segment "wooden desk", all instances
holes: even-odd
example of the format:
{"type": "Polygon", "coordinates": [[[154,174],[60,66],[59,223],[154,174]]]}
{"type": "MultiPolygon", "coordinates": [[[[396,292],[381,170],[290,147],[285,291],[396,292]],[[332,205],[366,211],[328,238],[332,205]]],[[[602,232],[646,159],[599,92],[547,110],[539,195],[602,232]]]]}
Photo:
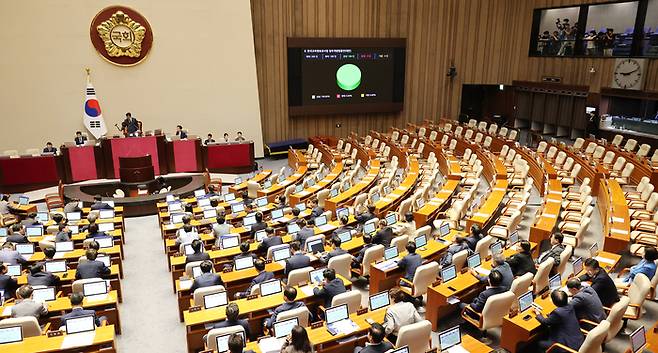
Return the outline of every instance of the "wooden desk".
{"type": "Polygon", "coordinates": [[[548,181],[548,192],[544,199],[543,210],[530,229],[529,241],[539,243],[543,240],[548,239],[553,232],[557,224],[561,209],[562,195],[562,186],[558,179],[553,178],[548,181]]]}
{"type": "Polygon", "coordinates": [[[334,215],[337,209],[343,205],[351,203],[356,196],[368,190],[375,182],[379,174],[381,166],[379,160],[374,159],[370,161],[370,167],[367,172],[367,174],[363,176],[359,182],[351,186],[351,188],[334,197],[330,198],[325,201],[325,210],[331,210],[334,215]]]}
{"type": "Polygon", "coordinates": [[[418,181],[420,166],[416,156],[409,156],[410,160],[407,173],[404,179],[397,188],[388,194],[381,197],[375,204],[375,214],[380,218],[384,218],[387,212],[395,209],[401,202],[404,199],[413,192],[415,185],[418,181]]]}
{"type": "Polygon", "coordinates": [[[342,161],[337,161],[331,172],[327,174],[324,178],[312,186],[306,188],[298,193],[293,193],[289,195],[289,199],[288,204],[292,206],[296,205],[307,200],[311,198],[315,195],[320,191],[329,187],[337,180],[339,176],[343,173],[344,165],[342,161]]]}
{"type": "Polygon", "coordinates": [[[93,343],[89,346],[66,349],[61,349],[62,344],[67,334],[50,338],[45,335],[30,337],[26,338],[21,342],[1,345],[3,353],[35,353],[56,352],[61,353],[76,352],[103,352],[112,353],[116,352],[115,343],[115,331],[114,327],[110,325],[96,328],[93,343]]]}
{"type": "MultiPolygon", "coordinates": [[[[76,280],[75,277],[76,269],[70,269],[66,272],[53,274],[60,278],[60,285],[58,286],[58,290],[62,291],[62,295],[69,295],[72,291],[72,283],[76,280]]],[[[122,292],[120,279],[120,274],[119,265],[113,263],[110,268],[111,272],[109,278],[106,279],[110,281],[111,288],[117,290],[118,294],[118,298],[121,303],[122,301],[122,292]]],[[[27,274],[22,274],[16,278],[18,285],[28,284],[27,278],[27,274]]]]}
{"type": "Polygon", "coordinates": [[[456,191],[461,179],[458,174],[451,174],[446,181],[440,190],[436,193],[432,199],[431,199],[418,210],[413,213],[414,220],[417,228],[419,228],[427,224],[435,218],[436,218],[437,214],[447,208],[447,201],[450,200],[456,191]]]}
{"type": "Polygon", "coordinates": [[[493,221],[499,210],[504,204],[502,202],[507,193],[508,181],[506,178],[496,180],[493,189],[484,202],[479,208],[467,221],[467,230],[474,224],[478,224],[483,229],[491,222],[493,221]]]}
{"type": "Polygon", "coordinates": [[[37,206],[36,204],[32,204],[20,205],[18,203],[11,201],[8,206],[11,212],[12,213],[25,218],[30,213],[37,212],[37,206]]]}
{"type": "MultiPolygon", "coordinates": [[[[377,293],[395,287],[405,272],[396,266],[383,270],[379,268],[375,264],[370,266],[369,291],[372,294],[377,293]]],[[[416,252],[423,258],[423,262],[426,263],[438,259],[441,254],[447,249],[447,245],[433,239],[429,239],[425,250],[418,249],[416,252]]],[[[397,258],[401,260],[408,252],[404,251],[399,254],[397,258]]]]}
{"type": "Polygon", "coordinates": [[[236,184],[229,186],[228,191],[229,189],[229,193],[238,193],[247,189],[248,181],[253,181],[259,183],[264,182],[264,180],[268,178],[272,173],[272,169],[267,169],[260,172],[253,177],[248,180],[243,181],[242,183],[236,184]]]}
{"type": "Polygon", "coordinates": [[[604,226],[604,232],[605,236],[603,250],[614,253],[621,253],[627,249],[630,241],[630,220],[629,211],[622,188],[616,180],[608,178],[607,183],[608,190],[601,190],[598,200],[602,205],[606,205],[606,200],[608,203],[607,217],[601,216],[604,226]],[[609,202],[607,197],[609,194],[609,202]]]}

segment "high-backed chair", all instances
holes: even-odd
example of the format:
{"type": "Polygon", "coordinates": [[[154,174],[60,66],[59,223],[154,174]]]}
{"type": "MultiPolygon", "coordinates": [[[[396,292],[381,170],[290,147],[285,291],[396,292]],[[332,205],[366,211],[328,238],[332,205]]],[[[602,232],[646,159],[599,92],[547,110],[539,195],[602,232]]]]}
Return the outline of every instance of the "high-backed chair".
{"type": "Polygon", "coordinates": [[[424,353],[431,348],[431,334],[432,326],[431,322],[427,320],[423,320],[423,321],[408,325],[402,326],[399,331],[395,345],[397,347],[408,346],[408,353],[424,353]]]}
{"type": "Polygon", "coordinates": [[[369,271],[372,263],[381,259],[384,257],[384,246],[380,244],[369,247],[364,254],[364,258],[361,266],[360,271],[354,271],[359,273],[363,276],[369,276],[369,271]]]}
{"type": "Polygon", "coordinates": [[[261,188],[261,185],[257,182],[252,180],[248,180],[247,183],[247,188],[248,196],[251,200],[252,199],[258,198],[258,190],[262,189],[261,188]]]}
{"type": "Polygon", "coordinates": [[[331,306],[335,306],[344,304],[348,304],[348,310],[350,314],[355,313],[360,309],[362,297],[360,292],[356,290],[348,291],[337,295],[332,298],[331,306]]]}
{"type": "Polygon", "coordinates": [[[7,318],[0,321],[0,328],[3,328],[16,326],[20,326],[22,331],[22,335],[24,338],[31,337],[39,336],[43,334],[47,329],[50,325],[48,324],[45,330],[43,332],[37,319],[32,316],[25,316],[23,317],[11,318],[7,318]]]}
{"type": "Polygon", "coordinates": [[[618,134],[614,136],[612,142],[611,140],[611,145],[616,146],[614,147],[619,147],[623,139],[623,136],[618,134]]]}
{"type": "Polygon", "coordinates": [[[534,275],[530,272],[528,272],[523,275],[515,278],[512,282],[510,289],[514,294],[517,298],[523,294],[528,291],[532,284],[532,282],[534,275]]]}
{"type": "Polygon", "coordinates": [[[549,277],[551,270],[554,265],[555,260],[551,257],[539,264],[537,271],[533,279],[533,293],[536,295],[540,293],[548,287],[549,277]]]}
{"type": "Polygon", "coordinates": [[[640,273],[641,274],[636,274],[627,292],[627,296],[630,300],[628,307],[624,315],[624,319],[638,320],[643,315],[642,306],[651,288],[651,282],[645,275],[640,273]]]}
{"type": "Polygon", "coordinates": [[[634,139],[628,139],[623,149],[626,151],[631,152],[635,149],[637,145],[637,141],[634,139]]]}
{"type": "Polygon", "coordinates": [[[277,245],[269,247],[267,253],[266,259],[268,259],[268,260],[273,258],[273,252],[280,249],[289,247],[291,245],[289,244],[280,244],[282,245],[277,245]]]}
{"type": "Polygon", "coordinates": [[[603,320],[587,334],[584,341],[581,346],[577,351],[566,346],[560,343],[555,343],[548,348],[545,352],[554,352],[552,351],[575,353],[603,353],[602,347],[610,328],[610,324],[607,320],[603,320]]]}
{"type": "Polygon", "coordinates": [[[577,152],[580,151],[580,150],[584,144],[584,139],[579,137],[578,139],[577,137],[572,146],[572,149],[577,152]]]}
{"type": "Polygon", "coordinates": [[[643,158],[647,156],[651,148],[651,145],[647,144],[642,144],[638,150],[636,155],[641,158],[643,158]]]}
{"type": "Polygon", "coordinates": [[[562,276],[566,268],[567,263],[573,252],[573,247],[569,245],[566,245],[563,251],[561,252],[560,257],[560,263],[557,267],[556,273],[560,274],[562,276]]]}
{"type": "Polygon", "coordinates": [[[215,286],[203,287],[196,289],[193,293],[193,302],[195,306],[204,306],[204,300],[203,298],[207,295],[214,294],[226,291],[225,287],[222,285],[213,285],[215,286]]]}
{"type": "Polygon", "coordinates": [[[309,281],[309,273],[315,269],[310,266],[302,268],[293,270],[288,274],[288,278],[287,283],[290,286],[297,286],[301,284],[309,281]]]}
{"type": "Polygon", "coordinates": [[[103,282],[105,281],[101,278],[90,278],[86,279],[80,279],[73,281],[71,288],[72,292],[77,292],[82,293],[83,291],[83,285],[87,283],[99,282],[103,282]]]}
{"type": "Polygon", "coordinates": [[[516,141],[518,134],[518,130],[511,130],[508,135],[507,139],[511,141],[516,141]]]}
{"type": "Polygon", "coordinates": [[[326,190],[322,190],[317,193],[318,206],[322,208],[326,207],[325,206],[325,202],[328,197],[330,193],[330,190],[324,189],[326,190]]]}
{"type": "Polygon", "coordinates": [[[193,268],[201,265],[202,261],[193,261],[195,262],[190,262],[185,265],[185,275],[189,277],[189,278],[193,278],[193,268]]]}
{"type": "Polygon", "coordinates": [[[243,327],[239,325],[234,325],[236,326],[231,326],[227,327],[211,329],[208,333],[206,337],[206,348],[213,351],[217,351],[217,342],[216,338],[219,336],[225,335],[242,332],[243,337],[246,337],[245,332],[243,327]]]}
{"type": "Polygon", "coordinates": [[[494,241],[494,237],[487,235],[477,242],[476,248],[475,249],[475,253],[479,254],[481,259],[485,259],[488,255],[490,246],[493,242],[494,241]]]}
{"type": "Polygon", "coordinates": [[[347,279],[350,279],[351,275],[351,270],[352,256],[349,254],[344,254],[342,255],[331,257],[328,263],[328,268],[334,269],[336,273],[342,276],[347,279]]]}
{"type": "Polygon", "coordinates": [[[466,306],[463,310],[461,315],[463,319],[481,331],[486,335],[486,331],[489,329],[502,326],[503,318],[508,315],[513,303],[517,298],[512,291],[506,291],[506,292],[490,296],[487,300],[481,313],[474,311],[470,306],[466,306]]]}
{"type": "Polygon", "coordinates": [[[461,270],[464,266],[467,260],[469,254],[469,250],[465,249],[454,254],[452,258],[452,264],[455,265],[456,271],[461,271],[461,270]]]}
{"type": "Polygon", "coordinates": [[[305,306],[303,306],[298,308],[289,310],[279,313],[276,317],[277,321],[282,321],[293,318],[297,317],[299,326],[306,327],[310,326],[309,325],[310,310],[305,306]]]}
{"type": "Polygon", "coordinates": [[[410,238],[406,235],[401,235],[392,239],[390,243],[391,247],[395,247],[398,249],[398,253],[400,253],[405,250],[407,244],[410,238]]]}
{"type": "Polygon", "coordinates": [[[608,342],[615,338],[624,325],[623,322],[624,313],[627,311],[630,300],[627,296],[621,296],[619,301],[613,305],[610,309],[606,320],[610,323],[608,334],[606,340],[608,342]]]}
{"type": "Polygon", "coordinates": [[[426,264],[422,265],[417,268],[413,278],[413,281],[411,282],[401,277],[401,282],[405,282],[411,287],[399,287],[406,293],[415,298],[421,297],[422,295],[426,294],[428,287],[436,280],[436,276],[439,269],[439,265],[435,260],[426,264]]]}

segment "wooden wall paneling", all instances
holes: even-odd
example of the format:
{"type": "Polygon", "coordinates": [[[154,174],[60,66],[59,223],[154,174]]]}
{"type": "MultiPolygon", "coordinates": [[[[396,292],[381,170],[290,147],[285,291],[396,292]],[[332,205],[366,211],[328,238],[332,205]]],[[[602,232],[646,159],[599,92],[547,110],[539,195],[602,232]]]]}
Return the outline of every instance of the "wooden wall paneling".
{"type": "Polygon", "coordinates": [[[572,124],[573,112],[573,106],[574,96],[560,95],[559,94],[558,122],[557,120],[558,125],[571,128],[572,124]]]}
{"type": "Polygon", "coordinates": [[[538,122],[543,123],[544,121],[545,106],[546,94],[542,93],[533,93],[532,103],[531,120],[534,122],[538,122]]]}
{"type": "Polygon", "coordinates": [[[544,116],[544,122],[551,124],[558,124],[559,106],[560,96],[552,94],[546,94],[546,100],[544,116]]]}
{"type": "Polygon", "coordinates": [[[587,118],[585,112],[586,102],[586,98],[582,97],[575,97],[574,99],[572,119],[572,128],[576,129],[585,130],[587,123],[587,118]]]}

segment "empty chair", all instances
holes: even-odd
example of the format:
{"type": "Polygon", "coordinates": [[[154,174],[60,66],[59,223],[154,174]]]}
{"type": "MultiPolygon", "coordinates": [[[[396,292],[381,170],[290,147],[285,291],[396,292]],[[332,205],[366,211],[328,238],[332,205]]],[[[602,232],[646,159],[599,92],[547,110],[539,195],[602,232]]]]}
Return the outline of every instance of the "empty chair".
{"type": "Polygon", "coordinates": [[[477,124],[477,120],[475,119],[469,119],[468,123],[468,127],[471,128],[475,128],[477,124]]]}
{"type": "Polygon", "coordinates": [[[454,254],[452,258],[452,264],[455,265],[456,271],[461,271],[465,264],[469,255],[469,249],[465,249],[454,254]]]}
{"type": "Polygon", "coordinates": [[[616,176],[614,176],[614,179],[621,185],[625,185],[629,183],[631,175],[632,175],[635,165],[631,163],[627,163],[624,167],[620,174],[616,176]]]}
{"type": "Polygon", "coordinates": [[[452,124],[450,123],[446,123],[445,125],[444,123],[443,130],[444,132],[448,132],[452,131],[452,124]]]}
{"type": "Polygon", "coordinates": [[[621,296],[619,301],[612,306],[609,313],[606,319],[610,324],[608,334],[606,339],[606,343],[610,341],[615,338],[623,326],[623,316],[627,309],[630,302],[629,298],[625,296],[621,296]]]}
{"type": "Polygon", "coordinates": [[[611,142],[611,146],[612,145],[616,147],[619,147],[623,139],[623,136],[618,134],[617,135],[616,134],[611,142]]]}
{"type": "Polygon", "coordinates": [[[536,295],[542,292],[546,288],[548,287],[549,278],[550,272],[554,264],[554,258],[550,257],[545,260],[540,264],[536,273],[533,279],[533,293],[536,295]]]}
{"type": "Polygon", "coordinates": [[[331,306],[335,306],[344,304],[348,304],[348,310],[350,314],[355,313],[360,309],[362,296],[360,292],[356,290],[348,291],[337,295],[332,298],[331,306]]]}
{"type": "Polygon", "coordinates": [[[523,275],[518,277],[513,280],[510,289],[518,299],[523,293],[528,292],[528,288],[532,285],[532,281],[534,276],[532,272],[528,272],[523,275]]]}
{"type": "Polygon", "coordinates": [[[637,141],[634,139],[628,139],[623,149],[626,151],[631,152],[633,152],[637,145],[637,141]]]}
{"type": "Polygon", "coordinates": [[[424,137],[426,132],[426,128],[424,127],[420,127],[418,131],[418,136],[420,137],[424,137]]]}
{"type": "Polygon", "coordinates": [[[576,139],[572,147],[573,150],[577,152],[580,151],[580,150],[584,144],[584,140],[585,141],[583,138],[576,138],[576,139]]]}
{"type": "Polygon", "coordinates": [[[395,130],[391,133],[391,140],[392,142],[396,142],[399,137],[399,131],[395,130]]]}
{"type": "Polygon", "coordinates": [[[491,125],[490,123],[488,130],[488,134],[493,135],[495,135],[498,129],[498,125],[496,123],[492,123],[491,125]]]}
{"type": "Polygon", "coordinates": [[[542,141],[539,142],[536,152],[541,154],[545,153],[546,150],[548,146],[547,142],[542,140],[542,141]]]}
{"type": "Polygon", "coordinates": [[[494,239],[491,235],[488,235],[484,237],[479,241],[478,241],[474,252],[479,254],[481,259],[485,259],[488,255],[490,245],[493,243],[494,239]]]}
{"type": "Polygon", "coordinates": [[[624,315],[624,319],[638,320],[643,315],[642,306],[651,288],[651,283],[649,279],[646,275],[639,273],[634,277],[633,281],[627,291],[626,296],[630,299],[628,307],[624,315]]]}
{"type": "Polygon", "coordinates": [[[429,140],[432,142],[434,142],[436,139],[438,135],[439,134],[435,131],[431,131],[429,136],[429,140]]]}
{"type": "Polygon", "coordinates": [[[477,129],[480,131],[486,131],[487,126],[487,122],[486,121],[482,121],[478,123],[478,125],[477,129]]]}
{"type": "Polygon", "coordinates": [[[466,131],[464,135],[464,139],[469,140],[471,139],[474,133],[474,130],[469,129],[467,130],[466,131]]]}
{"type": "Polygon", "coordinates": [[[340,275],[349,280],[351,276],[351,270],[352,256],[349,254],[344,254],[342,255],[331,257],[328,263],[328,268],[335,270],[336,274],[340,275]]]}
{"type": "Polygon", "coordinates": [[[463,319],[486,334],[486,330],[502,326],[503,318],[508,315],[513,303],[517,298],[512,291],[506,291],[506,292],[490,296],[486,301],[481,313],[476,312],[469,306],[465,307],[461,315],[463,319]],[[479,318],[476,321],[475,317],[479,318]]]}
{"type": "Polygon", "coordinates": [[[383,258],[384,256],[384,246],[380,244],[371,247],[366,250],[364,254],[364,258],[360,269],[354,272],[360,273],[363,277],[368,276],[371,264],[383,258]]]}
{"type": "Polygon", "coordinates": [[[573,252],[573,247],[569,245],[566,245],[565,248],[560,255],[560,263],[557,267],[556,273],[560,274],[561,275],[564,273],[568,260],[573,252]]]}
{"type": "Polygon", "coordinates": [[[618,157],[612,167],[612,172],[613,172],[617,173],[620,172],[626,163],[626,159],[623,157],[618,157]]]}
{"type": "Polygon", "coordinates": [[[459,139],[461,136],[463,131],[463,127],[461,126],[457,126],[454,131],[454,136],[458,137],[459,139]]]}
{"type": "Polygon", "coordinates": [[[287,284],[290,286],[297,286],[301,284],[309,281],[309,274],[314,268],[309,266],[299,269],[292,270],[288,275],[288,280],[287,284]]]}
{"type": "Polygon", "coordinates": [[[516,141],[518,133],[518,131],[516,130],[511,130],[509,133],[508,137],[507,139],[511,141],[516,141]]]}
{"type": "MultiPolygon", "coordinates": [[[[23,317],[11,318],[7,318],[0,321],[0,328],[4,328],[8,327],[19,326],[21,327],[22,335],[25,338],[29,337],[33,337],[42,335],[42,330],[37,319],[32,316],[25,316],[23,317]]],[[[46,330],[50,326],[46,324],[46,330]]]]}
{"type": "Polygon", "coordinates": [[[508,132],[508,128],[503,126],[499,129],[498,134],[503,139],[507,137],[508,132]]]}
{"type": "Polygon", "coordinates": [[[603,156],[605,152],[605,148],[602,146],[597,145],[592,155],[592,158],[596,160],[600,160],[603,156]]]}
{"type": "Polygon", "coordinates": [[[113,196],[113,197],[117,198],[121,198],[125,197],[125,192],[121,189],[117,188],[114,193],[113,196]]]}
{"type": "Polygon", "coordinates": [[[423,320],[423,321],[401,327],[398,333],[397,340],[395,344],[396,347],[408,346],[408,353],[424,353],[431,348],[431,336],[432,324],[427,320],[423,320]]]}
{"type": "Polygon", "coordinates": [[[642,144],[637,152],[637,156],[641,158],[643,158],[647,156],[651,148],[652,147],[648,144],[642,144]]]}
{"type": "Polygon", "coordinates": [[[293,318],[297,318],[299,326],[305,327],[309,327],[309,319],[311,315],[309,309],[305,306],[281,312],[276,317],[277,321],[282,321],[293,318]]]}
{"type": "Polygon", "coordinates": [[[248,197],[252,199],[258,198],[258,193],[256,192],[261,189],[261,185],[257,182],[252,180],[248,180],[247,183],[247,187],[248,197]]]}
{"type": "Polygon", "coordinates": [[[328,197],[330,193],[330,190],[326,189],[318,192],[317,195],[318,207],[324,208],[325,206],[325,202],[328,197]]]}

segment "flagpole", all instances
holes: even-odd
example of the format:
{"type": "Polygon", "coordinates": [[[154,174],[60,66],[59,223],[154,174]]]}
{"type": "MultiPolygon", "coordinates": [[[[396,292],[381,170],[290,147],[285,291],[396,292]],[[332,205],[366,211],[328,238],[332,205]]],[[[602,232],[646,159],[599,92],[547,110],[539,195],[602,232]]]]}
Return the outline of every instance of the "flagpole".
{"type": "Polygon", "coordinates": [[[85,68],[85,69],[87,76],[87,82],[89,85],[90,81],[90,68],[85,68]]]}

